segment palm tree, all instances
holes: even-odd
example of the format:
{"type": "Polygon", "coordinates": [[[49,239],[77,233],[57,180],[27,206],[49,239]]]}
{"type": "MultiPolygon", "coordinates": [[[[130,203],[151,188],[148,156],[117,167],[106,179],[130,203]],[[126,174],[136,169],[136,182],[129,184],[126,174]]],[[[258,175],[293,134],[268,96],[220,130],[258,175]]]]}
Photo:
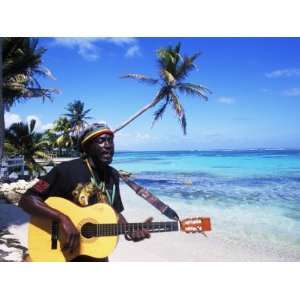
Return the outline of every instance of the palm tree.
{"type": "Polygon", "coordinates": [[[39,173],[46,170],[34,160],[37,158],[44,158],[48,159],[50,158],[45,152],[46,146],[50,145],[47,140],[43,139],[43,135],[39,133],[35,133],[34,130],[36,124],[36,120],[32,119],[29,124],[21,122],[17,123],[13,123],[5,132],[6,141],[5,146],[6,151],[12,154],[16,154],[24,156],[25,163],[28,168],[31,175],[35,172],[39,173]]]}
{"type": "Polygon", "coordinates": [[[115,133],[126,126],[146,111],[160,103],[162,103],[161,107],[154,113],[154,119],[152,125],[160,118],[162,117],[168,105],[172,105],[180,122],[184,134],[186,134],[186,118],[183,106],[180,102],[176,91],[183,92],[189,95],[197,96],[207,101],[207,93],[211,93],[209,89],[201,85],[197,84],[183,82],[183,80],[187,78],[189,72],[196,68],[194,61],[199,57],[200,53],[193,54],[192,56],[186,56],[182,57],[180,53],[180,42],[174,47],[170,46],[165,48],[162,48],[157,51],[157,55],[159,67],[159,71],[160,79],[154,79],[141,74],[130,74],[120,77],[123,78],[129,78],[139,80],[137,81],[153,84],[160,84],[160,88],[153,100],[134,115],[127,121],[118,128],[114,130],[115,133]]]}
{"type": "Polygon", "coordinates": [[[57,137],[55,140],[55,144],[59,147],[60,151],[63,148],[69,148],[73,146],[74,145],[74,141],[71,135],[72,127],[70,121],[65,117],[60,117],[59,119],[54,122],[54,125],[50,132],[56,133],[57,137]]]}
{"type": "Polygon", "coordinates": [[[56,140],[58,139],[58,135],[51,129],[46,129],[42,134],[42,138],[43,140],[47,140],[49,144],[47,145],[46,146],[47,153],[50,155],[53,155],[54,153],[53,147],[56,145],[56,140]]]}
{"type": "Polygon", "coordinates": [[[39,98],[52,100],[52,94],[59,92],[55,89],[42,88],[37,79],[38,76],[46,77],[54,79],[54,78],[50,71],[42,65],[42,57],[47,49],[38,46],[38,39],[32,38],[26,38],[22,37],[12,38],[3,38],[2,45],[3,73],[3,104],[0,108],[0,160],[3,153],[4,133],[5,126],[4,121],[4,110],[9,111],[12,105],[20,101],[32,98],[39,98]]]}
{"type": "Polygon", "coordinates": [[[71,131],[76,138],[78,138],[79,134],[80,131],[88,124],[87,120],[92,118],[86,115],[92,110],[90,109],[85,110],[84,107],[84,102],[83,102],[79,100],[75,100],[71,103],[69,103],[66,109],[69,112],[63,115],[67,117],[70,119],[68,119],[71,125],[71,131]]]}

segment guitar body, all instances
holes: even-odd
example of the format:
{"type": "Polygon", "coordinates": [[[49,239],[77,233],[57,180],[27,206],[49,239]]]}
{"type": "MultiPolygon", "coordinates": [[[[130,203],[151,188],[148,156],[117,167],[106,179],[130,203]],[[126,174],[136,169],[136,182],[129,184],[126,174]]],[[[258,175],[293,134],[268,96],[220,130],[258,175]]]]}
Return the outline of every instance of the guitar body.
{"type": "MultiPolygon", "coordinates": [[[[61,248],[60,239],[55,242],[55,246],[53,246],[53,221],[38,217],[32,217],[29,225],[28,248],[30,257],[32,261],[49,262],[58,262],[69,261],[80,255],[87,255],[96,258],[102,258],[108,256],[113,251],[117,244],[118,240],[118,236],[104,236],[87,238],[80,234],[80,245],[77,251],[71,254],[67,251],[63,251],[61,248]]],[[[99,203],[86,207],[80,207],[69,201],[63,198],[55,197],[50,197],[45,202],[49,206],[61,212],[69,217],[80,233],[81,231],[81,227],[86,223],[91,223],[96,224],[100,223],[105,224],[117,224],[118,221],[117,216],[113,209],[108,204],[99,203]]],[[[59,230],[58,228],[58,237],[60,237],[59,230]]]]}

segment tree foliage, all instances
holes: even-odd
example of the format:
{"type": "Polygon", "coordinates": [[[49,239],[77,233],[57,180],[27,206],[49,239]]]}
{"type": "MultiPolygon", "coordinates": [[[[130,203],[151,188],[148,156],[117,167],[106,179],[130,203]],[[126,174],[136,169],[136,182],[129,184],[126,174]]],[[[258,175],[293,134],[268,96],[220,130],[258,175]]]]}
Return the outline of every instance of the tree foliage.
{"type": "Polygon", "coordinates": [[[161,105],[154,113],[154,117],[152,125],[158,120],[163,117],[167,107],[170,105],[174,110],[185,135],[187,124],[184,108],[178,97],[178,92],[182,92],[188,95],[199,97],[204,100],[208,100],[207,95],[211,93],[209,89],[199,84],[189,83],[184,81],[192,70],[196,69],[195,60],[199,57],[200,53],[196,53],[190,56],[182,56],[180,52],[181,48],[180,42],[175,47],[170,46],[162,48],[157,51],[157,60],[159,68],[159,78],[154,78],[141,74],[128,74],[120,78],[130,78],[144,83],[148,83],[154,85],[159,84],[160,86],[155,98],[127,121],[115,130],[116,132],[128,125],[130,123],[146,111],[160,103],[161,105]]]}

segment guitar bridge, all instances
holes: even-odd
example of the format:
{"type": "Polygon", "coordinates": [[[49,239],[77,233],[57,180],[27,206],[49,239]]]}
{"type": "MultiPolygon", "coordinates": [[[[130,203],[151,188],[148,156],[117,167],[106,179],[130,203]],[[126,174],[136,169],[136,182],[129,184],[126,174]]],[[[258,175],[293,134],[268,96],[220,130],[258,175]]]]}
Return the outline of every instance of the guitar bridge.
{"type": "Polygon", "coordinates": [[[51,243],[51,249],[57,249],[58,234],[59,230],[59,226],[58,222],[52,222],[51,243]]]}

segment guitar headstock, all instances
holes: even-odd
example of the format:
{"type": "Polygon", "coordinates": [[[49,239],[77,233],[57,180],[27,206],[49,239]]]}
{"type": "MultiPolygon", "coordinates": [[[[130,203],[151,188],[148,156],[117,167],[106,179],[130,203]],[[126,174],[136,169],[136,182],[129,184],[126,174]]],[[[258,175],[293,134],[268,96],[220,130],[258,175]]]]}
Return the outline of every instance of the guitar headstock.
{"type": "Polygon", "coordinates": [[[205,231],[211,231],[211,225],[210,218],[204,217],[192,217],[194,218],[189,218],[183,219],[180,223],[181,230],[187,233],[205,233],[205,231]]]}

